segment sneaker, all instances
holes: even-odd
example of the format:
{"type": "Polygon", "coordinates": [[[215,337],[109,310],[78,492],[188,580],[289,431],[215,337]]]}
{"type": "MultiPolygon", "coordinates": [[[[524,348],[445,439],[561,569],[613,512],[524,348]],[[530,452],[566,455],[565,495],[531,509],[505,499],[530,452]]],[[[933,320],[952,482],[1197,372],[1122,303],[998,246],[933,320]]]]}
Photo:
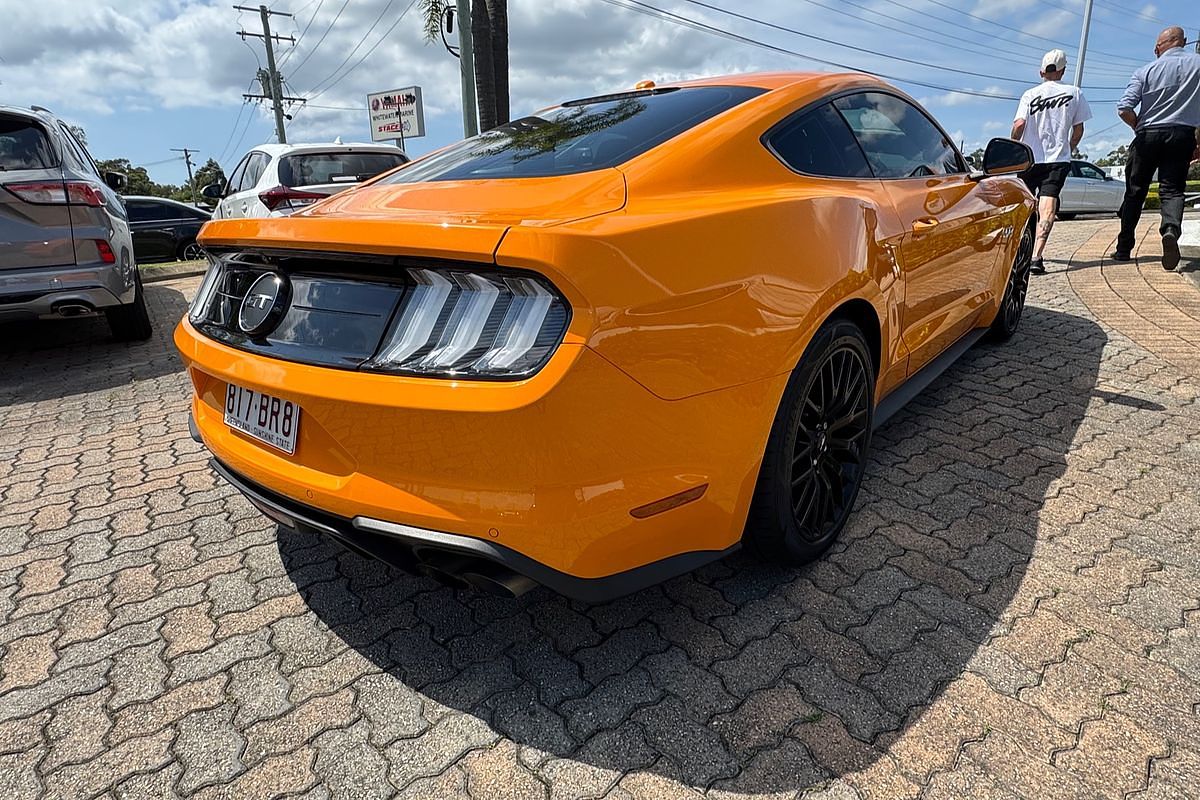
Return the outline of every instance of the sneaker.
{"type": "Polygon", "coordinates": [[[1178,244],[1178,235],[1172,232],[1168,232],[1162,235],[1163,254],[1162,261],[1162,265],[1165,270],[1172,271],[1179,265],[1181,256],[1178,244]]]}
{"type": "Polygon", "coordinates": [[[1116,262],[1128,262],[1132,260],[1130,253],[1125,253],[1118,250],[1109,255],[1109,259],[1116,262]]]}
{"type": "Polygon", "coordinates": [[[1030,267],[1030,274],[1046,274],[1046,271],[1043,260],[1044,259],[1032,259],[1030,267]]]}

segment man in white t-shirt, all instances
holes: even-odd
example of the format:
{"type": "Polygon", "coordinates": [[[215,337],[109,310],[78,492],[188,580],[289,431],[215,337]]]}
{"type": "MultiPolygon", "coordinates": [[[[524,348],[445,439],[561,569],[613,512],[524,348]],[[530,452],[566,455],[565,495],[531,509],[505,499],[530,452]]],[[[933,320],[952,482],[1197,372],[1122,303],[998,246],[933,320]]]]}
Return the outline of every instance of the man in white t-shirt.
{"type": "Polygon", "coordinates": [[[1010,136],[1028,145],[1033,152],[1035,164],[1021,176],[1031,191],[1038,197],[1038,224],[1031,272],[1041,274],[1045,272],[1042,256],[1055,220],[1059,196],[1071,166],[1071,157],[1084,132],[1084,122],[1092,117],[1089,105],[1078,87],[1061,83],[1066,67],[1066,55],[1061,49],[1055,49],[1044,54],[1040,72],[1044,82],[1022,94],[1010,136]]]}

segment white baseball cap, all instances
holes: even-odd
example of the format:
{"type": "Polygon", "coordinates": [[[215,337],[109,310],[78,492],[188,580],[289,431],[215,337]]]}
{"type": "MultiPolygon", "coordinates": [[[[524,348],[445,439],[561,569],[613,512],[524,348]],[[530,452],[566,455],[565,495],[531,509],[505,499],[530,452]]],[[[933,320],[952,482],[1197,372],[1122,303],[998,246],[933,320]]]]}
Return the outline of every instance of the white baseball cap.
{"type": "Polygon", "coordinates": [[[1041,68],[1043,72],[1055,72],[1064,70],[1066,66],[1066,55],[1064,51],[1060,49],[1054,49],[1049,51],[1042,57],[1041,68]]]}

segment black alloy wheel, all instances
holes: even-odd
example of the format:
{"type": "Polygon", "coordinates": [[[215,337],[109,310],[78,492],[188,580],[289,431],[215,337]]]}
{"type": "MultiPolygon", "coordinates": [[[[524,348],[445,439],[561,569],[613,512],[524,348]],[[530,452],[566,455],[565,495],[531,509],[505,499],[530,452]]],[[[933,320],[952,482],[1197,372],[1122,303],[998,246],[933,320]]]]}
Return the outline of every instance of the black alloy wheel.
{"type": "Polygon", "coordinates": [[[826,324],[815,337],[806,356],[791,378],[769,439],[747,529],[746,540],[759,554],[793,564],[810,562],[832,544],[850,516],[866,468],[874,413],[875,369],[861,330],[849,320],[838,319],[826,324]]]}
{"type": "Polygon", "coordinates": [[[1034,243],[1034,230],[1031,224],[1023,232],[996,318],[991,327],[991,338],[995,341],[1006,341],[1014,335],[1021,319],[1027,296],[1034,243]]]}
{"type": "Polygon", "coordinates": [[[181,250],[179,255],[181,260],[186,261],[205,259],[205,251],[197,242],[193,241],[184,246],[181,250]]]}
{"type": "Polygon", "coordinates": [[[868,368],[857,351],[848,345],[835,350],[826,357],[802,404],[792,450],[791,481],[792,508],[801,534],[810,542],[821,541],[838,528],[848,512],[865,464],[865,449],[862,445],[867,439],[870,401],[867,390],[870,382],[868,368]]]}

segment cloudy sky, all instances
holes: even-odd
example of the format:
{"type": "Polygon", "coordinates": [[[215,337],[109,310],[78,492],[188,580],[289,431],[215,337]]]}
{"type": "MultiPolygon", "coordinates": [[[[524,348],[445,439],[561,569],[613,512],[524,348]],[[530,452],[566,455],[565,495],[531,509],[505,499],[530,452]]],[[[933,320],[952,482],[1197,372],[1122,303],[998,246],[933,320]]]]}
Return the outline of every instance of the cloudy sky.
{"type": "MultiPolygon", "coordinates": [[[[564,99],[631,87],[637,81],[756,70],[832,70],[838,65],[883,74],[926,103],[968,151],[1008,129],[1017,95],[1035,80],[1041,52],[1058,45],[1067,51],[1073,76],[1084,0],[558,0],[510,0],[512,109],[515,116],[564,99]]],[[[170,148],[190,147],[230,168],[251,145],[274,140],[273,120],[265,107],[242,102],[263,57],[261,40],[238,38],[236,30],[261,31],[258,14],[234,11],[231,0],[73,0],[0,0],[0,102],[44,105],[85,128],[95,158],[125,157],[147,166],[156,181],[178,183],[186,173],[170,148]]],[[[282,45],[279,56],[288,94],[309,98],[308,104],[291,108],[290,141],[363,140],[369,136],[364,94],[417,84],[424,88],[427,137],[409,142],[410,154],[421,153],[462,136],[457,61],[439,45],[424,45],[416,0],[272,0],[272,9],[296,15],[273,18],[276,32],[299,38],[297,46],[282,45]]],[[[1126,129],[1116,124],[1114,104],[1135,65],[1153,57],[1153,41],[1165,22],[1187,25],[1191,36],[1200,34],[1200,9],[1194,0],[1096,0],[1084,84],[1095,113],[1081,148],[1095,159],[1127,140],[1126,129]]]]}

